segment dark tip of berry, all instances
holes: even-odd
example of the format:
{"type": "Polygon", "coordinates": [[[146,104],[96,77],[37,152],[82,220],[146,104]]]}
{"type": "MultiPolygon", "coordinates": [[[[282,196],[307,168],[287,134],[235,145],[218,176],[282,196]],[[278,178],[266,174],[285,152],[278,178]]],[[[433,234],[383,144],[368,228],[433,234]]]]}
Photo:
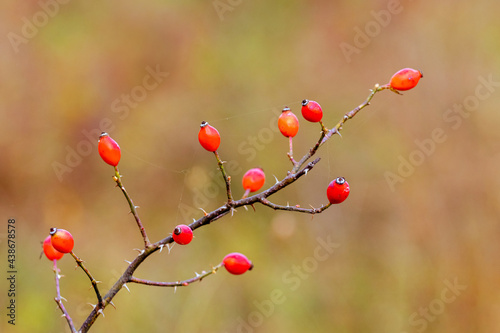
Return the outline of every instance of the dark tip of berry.
{"type": "Polygon", "coordinates": [[[302,101],[302,106],[306,106],[309,102],[309,100],[305,99],[302,101]]]}
{"type": "Polygon", "coordinates": [[[340,177],[336,178],[335,182],[340,185],[344,184],[345,183],[345,179],[343,177],[340,177]]]}
{"type": "Polygon", "coordinates": [[[287,106],[285,106],[282,111],[283,112],[291,111],[289,110],[291,109],[287,106]]]}
{"type": "Polygon", "coordinates": [[[51,228],[50,231],[50,235],[54,235],[57,231],[57,228],[51,228]]]}
{"type": "Polygon", "coordinates": [[[182,231],[180,227],[176,227],[173,232],[174,232],[175,235],[180,235],[182,231]]]}
{"type": "Polygon", "coordinates": [[[202,121],[200,127],[202,128],[208,125],[208,122],[206,121],[202,121]]]}
{"type": "Polygon", "coordinates": [[[99,137],[100,138],[107,136],[109,136],[107,132],[102,132],[99,137]]]}
{"type": "Polygon", "coordinates": [[[253,263],[252,263],[248,270],[252,270],[254,267],[253,263]]]}
{"type": "Polygon", "coordinates": [[[423,77],[423,73],[419,70],[418,70],[420,74],[421,79],[423,77]]]}

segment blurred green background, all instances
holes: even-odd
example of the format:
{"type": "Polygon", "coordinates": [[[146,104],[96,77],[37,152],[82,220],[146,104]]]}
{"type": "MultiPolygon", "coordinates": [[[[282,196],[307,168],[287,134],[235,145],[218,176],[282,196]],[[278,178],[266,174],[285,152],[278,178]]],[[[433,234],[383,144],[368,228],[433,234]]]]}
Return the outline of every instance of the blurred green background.
{"type": "MultiPolygon", "coordinates": [[[[5,1],[0,4],[0,120],[1,290],[1,332],[69,332],[54,302],[55,288],[51,262],[39,256],[42,242],[51,226],[70,230],[76,241],[75,251],[99,281],[103,293],[113,284],[141,245],[140,235],[121,192],[114,187],[112,167],[101,161],[96,148],[98,134],[104,129],[122,145],[121,173],[153,242],[166,237],[177,224],[186,223],[223,204],[225,195],[214,157],[202,149],[196,140],[200,122],[206,119],[222,133],[221,155],[230,169],[236,198],[243,194],[239,181],[246,170],[259,165],[266,170],[268,187],[289,170],[287,139],[275,131],[276,116],[286,104],[298,115],[303,98],[316,100],[323,106],[325,124],[331,128],[345,113],[363,101],[375,83],[386,84],[394,72],[405,67],[419,68],[425,75],[416,88],[399,96],[388,91],[377,94],[370,105],[344,127],[342,139],[336,136],[318,152],[322,160],[305,178],[271,198],[275,203],[319,206],[326,202],[325,189],[333,178],[344,175],[351,185],[349,200],[316,216],[279,212],[257,205],[256,212],[239,209],[235,215],[196,231],[192,244],[155,254],[135,273],[136,277],[165,281],[185,279],[220,262],[225,254],[236,251],[245,253],[255,264],[255,270],[238,277],[223,271],[189,287],[178,290],[131,285],[114,299],[116,310],[109,306],[93,327],[94,332],[416,332],[500,332],[499,203],[499,128],[500,84],[483,85],[480,78],[500,83],[498,2],[492,1],[244,1],[86,1],[5,1]],[[7,218],[16,218],[17,265],[16,326],[7,325],[7,218]],[[317,248],[323,241],[335,244],[332,254],[317,248]],[[429,143],[435,130],[442,133],[440,142],[429,143]],[[392,185],[387,180],[388,172],[401,177],[392,185]],[[356,50],[347,55],[341,50],[348,44],[356,50]],[[147,76],[157,70],[157,82],[147,76]],[[403,168],[404,160],[418,165],[403,168]],[[467,104],[462,113],[454,112],[463,104],[467,104]]],[[[65,304],[78,328],[96,301],[87,279],[68,255],[60,261],[62,295],[69,300],[65,304]]],[[[319,126],[303,121],[294,142],[296,156],[306,152],[318,137],[319,126]]]]}

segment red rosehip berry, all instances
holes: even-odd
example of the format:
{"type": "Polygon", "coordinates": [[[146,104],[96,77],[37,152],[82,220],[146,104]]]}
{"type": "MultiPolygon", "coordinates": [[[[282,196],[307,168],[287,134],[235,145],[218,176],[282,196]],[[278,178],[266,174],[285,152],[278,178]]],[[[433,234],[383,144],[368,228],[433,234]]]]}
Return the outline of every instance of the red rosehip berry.
{"type": "Polygon", "coordinates": [[[305,100],[302,101],[302,106],[301,110],[303,117],[307,120],[311,122],[317,122],[321,121],[323,114],[321,106],[316,102],[305,99],[305,100]]]}
{"type": "Polygon", "coordinates": [[[98,151],[101,157],[106,163],[116,167],[120,161],[121,155],[121,151],[119,146],[117,142],[110,137],[106,132],[102,132],[99,138],[98,145],[98,151]]]}
{"type": "Polygon", "coordinates": [[[255,168],[248,170],[244,175],[242,179],[242,184],[244,189],[249,192],[255,192],[257,191],[264,185],[265,181],[265,175],[264,171],[260,168],[255,168]]]}
{"type": "Polygon", "coordinates": [[[190,243],[191,242],[193,238],[193,234],[192,230],[189,226],[185,225],[182,224],[175,227],[172,234],[173,240],[177,243],[181,245],[185,245],[190,243]]]}
{"type": "Polygon", "coordinates": [[[207,151],[214,152],[218,149],[221,140],[218,130],[207,123],[209,122],[203,121],[200,126],[200,130],[198,136],[199,141],[203,148],[205,148],[207,151]]]}
{"type": "Polygon", "coordinates": [[[62,229],[52,228],[50,230],[51,242],[52,246],[58,251],[64,253],[70,253],[72,250],[74,246],[74,240],[71,234],[71,233],[66,230],[62,229]]]}
{"type": "Polygon", "coordinates": [[[244,273],[248,270],[250,270],[254,267],[252,263],[247,257],[240,253],[234,253],[229,254],[224,257],[223,262],[224,266],[228,272],[235,275],[239,275],[244,273]]]}
{"type": "Polygon", "coordinates": [[[64,255],[64,253],[57,251],[53,246],[51,242],[51,235],[47,236],[43,243],[43,251],[47,258],[52,261],[61,259],[64,255]]]}
{"type": "Polygon", "coordinates": [[[331,204],[337,204],[342,202],[348,197],[350,190],[348,182],[342,177],[338,177],[330,183],[327,189],[327,195],[328,199],[331,204]]]}
{"type": "Polygon", "coordinates": [[[395,73],[392,77],[389,84],[392,89],[404,91],[414,88],[423,76],[421,72],[417,70],[409,68],[404,68],[395,73]]]}
{"type": "Polygon", "coordinates": [[[297,117],[290,110],[290,108],[286,107],[285,107],[282,112],[282,113],[279,117],[278,122],[278,126],[281,133],[286,137],[294,137],[297,133],[299,129],[299,122],[297,117]]]}

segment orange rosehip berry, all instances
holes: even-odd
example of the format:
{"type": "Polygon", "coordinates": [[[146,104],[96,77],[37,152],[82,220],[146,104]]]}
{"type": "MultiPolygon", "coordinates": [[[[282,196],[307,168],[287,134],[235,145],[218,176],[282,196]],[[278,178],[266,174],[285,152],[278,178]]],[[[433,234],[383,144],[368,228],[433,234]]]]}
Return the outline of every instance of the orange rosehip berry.
{"type": "Polygon", "coordinates": [[[71,234],[71,233],[66,230],[62,229],[52,228],[50,230],[51,242],[52,246],[58,251],[64,253],[70,253],[72,250],[74,246],[74,240],[71,234]]]}
{"type": "Polygon", "coordinates": [[[291,112],[289,107],[285,107],[282,112],[278,119],[278,127],[281,133],[286,137],[294,137],[297,133],[299,129],[299,122],[297,117],[291,112]]]}
{"type": "Polygon", "coordinates": [[[244,175],[242,179],[242,184],[244,189],[249,192],[253,192],[257,191],[264,185],[265,181],[265,175],[264,171],[260,168],[255,168],[248,170],[244,175]]]}
{"type": "Polygon", "coordinates": [[[214,152],[218,149],[221,139],[218,130],[207,123],[209,122],[203,121],[200,126],[200,130],[198,136],[199,141],[203,148],[205,148],[207,151],[214,152]]]}
{"type": "Polygon", "coordinates": [[[43,251],[47,258],[52,261],[61,259],[64,255],[64,253],[57,251],[53,246],[51,242],[51,237],[50,235],[45,238],[45,239],[43,243],[43,251]]]}
{"type": "Polygon", "coordinates": [[[99,138],[98,145],[98,151],[101,157],[106,163],[116,167],[120,161],[121,155],[121,151],[119,146],[117,142],[110,137],[106,132],[102,132],[99,138]]]}
{"type": "Polygon", "coordinates": [[[228,272],[235,275],[239,275],[244,273],[248,270],[250,270],[254,267],[252,263],[247,257],[240,253],[234,253],[229,254],[224,257],[223,262],[224,266],[228,272]]]}
{"type": "Polygon", "coordinates": [[[389,84],[392,89],[404,91],[414,88],[418,83],[421,77],[423,77],[422,73],[417,70],[409,68],[404,68],[395,73],[392,77],[389,84]]]}

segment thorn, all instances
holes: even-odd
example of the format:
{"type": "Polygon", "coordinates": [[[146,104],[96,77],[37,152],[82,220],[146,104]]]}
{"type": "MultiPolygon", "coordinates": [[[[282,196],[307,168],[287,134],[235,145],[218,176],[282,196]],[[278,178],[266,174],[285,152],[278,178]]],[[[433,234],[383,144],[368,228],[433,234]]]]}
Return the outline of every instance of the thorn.
{"type": "Polygon", "coordinates": [[[199,274],[199,273],[195,272],[196,277],[202,276],[199,274]]]}
{"type": "Polygon", "coordinates": [[[173,248],[174,244],[173,243],[170,247],[170,244],[167,244],[168,251],[169,255],[172,248],[173,248]]]}
{"type": "Polygon", "coordinates": [[[246,205],[244,207],[247,212],[248,210],[248,209],[246,205]]]}
{"type": "Polygon", "coordinates": [[[280,182],[279,181],[278,178],[274,175],[273,175],[276,181],[276,184],[280,182]]]}
{"type": "Polygon", "coordinates": [[[307,174],[309,170],[310,169],[305,169],[304,174],[306,177],[307,175],[307,174]]]}
{"type": "Polygon", "coordinates": [[[96,305],[95,305],[91,303],[86,303],[89,305],[94,309],[96,308],[96,305]]]}
{"type": "Polygon", "coordinates": [[[177,287],[178,286],[174,286],[174,295],[176,293],[177,287]]]}
{"type": "Polygon", "coordinates": [[[160,252],[161,253],[164,246],[164,244],[162,244],[159,246],[160,252]]]}
{"type": "Polygon", "coordinates": [[[251,204],[252,209],[253,207],[254,213],[256,210],[253,204],[251,204]]]}
{"type": "Polygon", "coordinates": [[[336,131],[336,133],[340,136],[338,137],[342,138],[342,136],[340,132],[336,131]]]}
{"type": "Polygon", "coordinates": [[[130,291],[126,283],[125,284],[124,282],[123,287],[126,288],[129,293],[130,293],[130,291]]]}
{"type": "Polygon", "coordinates": [[[109,303],[116,311],[116,307],[112,301],[109,301],[108,305],[109,303]]]}
{"type": "Polygon", "coordinates": [[[202,208],[198,208],[202,211],[203,211],[205,217],[206,216],[208,215],[206,211],[202,208]]]}
{"type": "Polygon", "coordinates": [[[61,274],[57,273],[57,278],[60,279],[64,277],[64,275],[59,275],[61,274]]]}
{"type": "Polygon", "coordinates": [[[136,248],[135,248],[133,249],[137,251],[140,253],[144,250],[136,248]]]}
{"type": "Polygon", "coordinates": [[[231,216],[233,216],[236,211],[237,213],[237,210],[232,207],[231,208],[231,216]]]}
{"type": "Polygon", "coordinates": [[[102,308],[97,311],[97,312],[101,314],[102,314],[103,317],[105,317],[104,313],[102,308]]]}
{"type": "Polygon", "coordinates": [[[62,296],[60,296],[60,299],[66,301],[67,303],[67,299],[62,296]]]}
{"type": "Polygon", "coordinates": [[[136,209],[140,208],[140,206],[134,206],[135,210],[136,209]]]}
{"type": "Polygon", "coordinates": [[[308,205],[314,210],[316,210],[315,206],[314,208],[311,204],[308,205]]]}
{"type": "Polygon", "coordinates": [[[193,222],[196,222],[196,220],[197,219],[193,218],[193,222]]]}
{"type": "Polygon", "coordinates": [[[123,260],[130,265],[132,262],[127,260],[123,260]]]}

